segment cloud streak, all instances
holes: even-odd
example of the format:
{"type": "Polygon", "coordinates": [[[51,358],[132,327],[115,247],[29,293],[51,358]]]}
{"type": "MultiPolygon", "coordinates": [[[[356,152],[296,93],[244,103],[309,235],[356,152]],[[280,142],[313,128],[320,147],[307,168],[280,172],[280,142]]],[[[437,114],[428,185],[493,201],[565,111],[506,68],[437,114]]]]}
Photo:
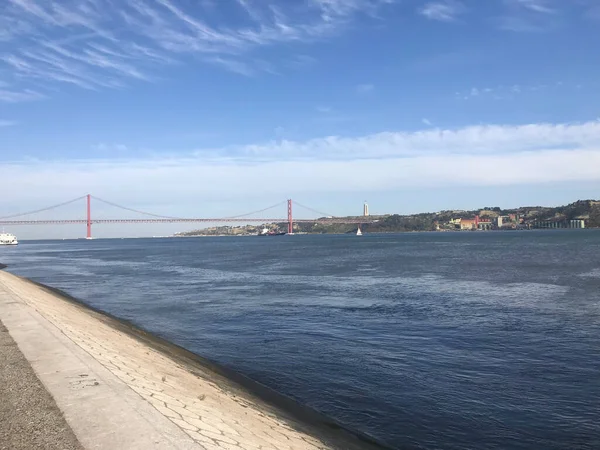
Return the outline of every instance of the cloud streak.
{"type": "Polygon", "coordinates": [[[526,9],[534,12],[546,14],[553,14],[557,12],[557,10],[549,6],[549,2],[545,0],[508,0],[509,5],[526,9]]]}
{"type": "Polygon", "coordinates": [[[458,16],[466,11],[465,5],[457,0],[444,0],[446,1],[431,2],[427,3],[419,10],[420,14],[429,19],[444,22],[452,22],[456,20],[458,16]]]}
{"type": "MultiPolygon", "coordinates": [[[[235,0],[196,2],[181,0],[132,0],[128,1],[96,0],[5,0],[1,8],[0,27],[0,71],[11,75],[10,84],[22,90],[43,87],[49,92],[66,85],[92,90],[124,88],[133,83],[152,82],[160,78],[165,66],[185,63],[191,59],[244,76],[253,76],[265,72],[276,73],[280,70],[294,70],[314,64],[314,58],[307,54],[290,55],[287,61],[266,61],[260,56],[261,49],[282,45],[318,42],[336,37],[366,18],[383,18],[383,12],[403,4],[402,0],[309,0],[298,2],[235,0]]],[[[562,7],[558,2],[549,0],[497,0],[502,10],[493,18],[500,29],[521,32],[544,31],[560,20],[562,7]]],[[[425,2],[416,12],[430,20],[445,22],[455,22],[469,10],[461,0],[438,0],[425,2]]],[[[11,101],[30,101],[32,96],[16,96],[11,101]]],[[[573,7],[587,10],[592,7],[578,3],[573,7]]]]}
{"type": "Polygon", "coordinates": [[[488,99],[498,100],[513,99],[519,95],[523,95],[527,93],[544,92],[550,92],[560,90],[566,90],[581,89],[582,85],[576,85],[566,84],[559,81],[552,84],[542,84],[522,85],[516,84],[507,86],[483,87],[474,87],[469,90],[455,93],[455,97],[460,100],[481,99],[490,100],[488,99]]]}
{"type": "Polygon", "coordinates": [[[22,162],[14,161],[0,163],[0,177],[14,188],[14,192],[25,197],[41,192],[50,199],[68,198],[85,186],[86,190],[121,201],[176,198],[191,199],[256,196],[272,194],[272,186],[286,186],[286,195],[317,193],[388,191],[410,187],[479,186],[500,186],[565,182],[600,181],[600,121],[577,124],[534,124],[518,126],[473,126],[455,130],[431,129],[414,132],[381,133],[357,138],[329,137],[302,142],[282,141],[224,149],[211,149],[156,158],[22,162]],[[251,193],[240,192],[240,186],[252,186],[251,193]]]}
{"type": "Polygon", "coordinates": [[[554,28],[559,24],[561,20],[558,7],[555,7],[553,0],[503,0],[508,8],[507,14],[501,16],[495,19],[499,29],[506,31],[525,33],[545,32],[554,28]]]}
{"type": "Polygon", "coordinates": [[[374,91],[375,87],[374,85],[369,83],[364,83],[366,84],[361,84],[357,85],[355,89],[358,94],[366,94],[374,91]]]}
{"type": "MultiPolygon", "coordinates": [[[[254,2],[247,0],[224,0],[209,7],[204,3],[172,0],[133,0],[125,2],[115,2],[111,0],[67,0],[59,2],[48,0],[6,0],[0,20],[0,42],[10,46],[11,51],[0,51],[0,70],[3,64],[14,76],[13,84],[17,85],[28,79],[34,79],[39,83],[69,84],[85,89],[118,88],[134,82],[154,80],[153,74],[165,65],[184,60],[192,55],[209,64],[215,65],[235,73],[248,76],[259,72],[274,71],[270,65],[255,55],[259,48],[281,44],[317,41],[335,36],[360,16],[369,16],[396,0],[310,0],[302,7],[274,1],[254,2]],[[243,19],[238,23],[223,22],[222,18],[233,14],[243,19]]],[[[304,55],[302,61],[309,60],[309,56],[304,55]]]]}
{"type": "MultiPolygon", "coordinates": [[[[300,142],[289,141],[275,142],[259,145],[251,145],[223,150],[231,158],[255,161],[263,161],[287,159],[294,160],[354,160],[400,158],[427,156],[470,155],[500,155],[540,151],[546,149],[578,149],[600,147],[600,122],[594,121],[581,124],[534,124],[518,126],[491,125],[473,126],[457,129],[427,129],[415,132],[386,132],[355,138],[346,138],[333,136],[300,142]]],[[[201,156],[204,152],[197,152],[196,156],[201,156]]]]}
{"type": "Polygon", "coordinates": [[[13,103],[25,102],[29,101],[33,101],[45,98],[44,94],[31,90],[27,89],[23,90],[15,90],[1,89],[0,87],[0,102],[13,103]]]}

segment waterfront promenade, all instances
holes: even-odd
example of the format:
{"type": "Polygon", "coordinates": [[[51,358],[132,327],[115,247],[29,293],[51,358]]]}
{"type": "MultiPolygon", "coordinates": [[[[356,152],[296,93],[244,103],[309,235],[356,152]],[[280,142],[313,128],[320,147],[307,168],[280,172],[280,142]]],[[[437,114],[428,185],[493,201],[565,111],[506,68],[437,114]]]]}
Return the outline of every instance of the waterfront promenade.
{"type": "MultiPolygon", "coordinates": [[[[0,320],[7,329],[0,327],[3,354],[10,350],[16,363],[4,366],[2,382],[11,384],[20,381],[17,372],[29,373],[28,384],[34,388],[21,392],[18,386],[6,386],[0,391],[3,414],[8,415],[17,425],[1,430],[12,435],[4,437],[5,442],[17,443],[25,437],[16,434],[34,434],[38,440],[35,448],[78,448],[77,439],[84,449],[288,449],[373,449],[381,447],[338,427],[327,419],[250,382],[232,381],[227,372],[200,360],[182,349],[143,332],[128,324],[86,307],[48,288],[0,271],[0,320]],[[55,412],[50,420],[37,418],[42,407],[55,412]],[[27,429],[17,424],[24,413],[29,420],[27,429]],[[31,395],[30,401],[24,401],[24,395],[31,395]]],[[[19,448],[16,443],[9,448],[19,448]]]]}

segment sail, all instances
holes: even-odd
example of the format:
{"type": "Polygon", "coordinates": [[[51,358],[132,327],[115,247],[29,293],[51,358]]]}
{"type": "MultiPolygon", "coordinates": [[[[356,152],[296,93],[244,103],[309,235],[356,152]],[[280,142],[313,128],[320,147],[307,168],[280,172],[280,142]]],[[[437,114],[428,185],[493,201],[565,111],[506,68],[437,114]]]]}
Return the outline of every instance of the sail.
{"type": "Polygon", "coordinates": [[[361,236],[362,235],[362,231],[361,230],[359,226],[356,234],[357,236],[361,236]]]}

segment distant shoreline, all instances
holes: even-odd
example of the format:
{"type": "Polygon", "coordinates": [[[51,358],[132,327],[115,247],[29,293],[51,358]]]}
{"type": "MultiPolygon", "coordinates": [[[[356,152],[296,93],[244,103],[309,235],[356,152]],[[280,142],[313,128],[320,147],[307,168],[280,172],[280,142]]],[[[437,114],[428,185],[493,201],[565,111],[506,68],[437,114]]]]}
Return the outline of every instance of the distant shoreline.
{"type": "MultiPolygon", "coordinates": [[[[564,228],[559,228],[555,229],[547,228],[531,229],[523,228],[521,229],[503,229],[481,230],[414,230],[392,231],[377,231],[373,232],[363,231],[363,235],[384,235],[397,234],[420,233],[459,233],[463,234],[468,233],[475,233],[479,234],[483,233],[510,232],[542,232],[557,231],[561,232],[568,231],[587,231],[599,228],[570,229],[564,228]]],[[[228,235],[214,235],[206,234],[208,235],[197,234],[199,235],[172,236],[168,236],[168,238],[199,238],[222,237],[250,237],[259,236],[250,234],[228,235]]],[[[314,236],[323,235],[335,236],[354,235],[350,232],[340,233],[329,232],[319,233],[302,232],[300,233],[294,233],[295,236],[306,235],[314,236]]]]}

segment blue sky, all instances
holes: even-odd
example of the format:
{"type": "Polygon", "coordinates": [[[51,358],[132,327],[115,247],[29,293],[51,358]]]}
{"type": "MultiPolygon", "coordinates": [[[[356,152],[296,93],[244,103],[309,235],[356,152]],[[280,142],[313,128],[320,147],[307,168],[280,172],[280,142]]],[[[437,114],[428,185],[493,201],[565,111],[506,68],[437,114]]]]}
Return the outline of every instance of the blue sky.
{"type": "MultiPolygon", "coordinates": [[[[597,198],[600,190],[600,78],[600,4],[595,0],[446,0],[260,0],[5,0],[0,6],[0,189],[10,189],[11,197],[0,204],[0,216],[52,204],[88,193],[133,207],[168,215],[235,215],[292,197],[315,208],[341,215],[360,212],[363,199],[369,201],[372,212],[410,212],[490,205],[559,204],[582,198],[597,198]]],[[[153,234],[155,228],[129,228],[127,234],[153,234]]]]}

